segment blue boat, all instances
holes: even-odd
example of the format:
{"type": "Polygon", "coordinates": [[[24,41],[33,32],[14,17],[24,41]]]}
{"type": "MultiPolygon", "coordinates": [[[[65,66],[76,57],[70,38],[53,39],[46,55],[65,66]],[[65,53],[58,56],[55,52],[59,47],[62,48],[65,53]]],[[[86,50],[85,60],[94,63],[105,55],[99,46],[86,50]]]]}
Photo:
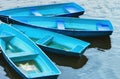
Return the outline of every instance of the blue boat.
{"type": "Polygon", "coordinates": [[[68,2],[70,3],[65,3],[53,4],[45,5],[35,6],[27,7],[17,8],[6,10],[0,11],[0,20],[1,18],[4,22],[5,16],[59,16],[74,17],[78,17],[78,16],[83,14],[85,10],[79,5],[73,2],[68,2]]]}
{"type": "Polygon", "coordinates": [[[107,36],[111,35],[113,31],[113,27],[110,21],[108,20],[89,19],[75,18],[59,17],[50,17],[38,16],[40,17],[32,16],[14,16],[12,17],[8,17],[10,18],[9,21],[10,22],[16,24],[30,25],[31,26],[40,28],[45,29],[59,33],[64,34],[69,36],[78,37],[94,37],[103,36],[107,36]]]}
{"type": "Polygon", "coordinates": [[[25,34],[33,41],[38,45],[39,45],[42,50],[46,52],[55,53],[74,56],[79,56],[83,55],[83,54],[85,50],[90,44],[90,43],[74,38],[60,34],[49,31],[42,29],[38,28],[34,28],[29,26],[18,25],[12,24],[10,25],[24,33],[25,34]]]}
{"type": "Polygon", "coordinates": [[[7,26],[9,25],[4,24],[0,24],[0,44],[2,51],[2,53],[4,57],[6,60],[10,65],[19,75],[25,79],[53,79],[57,78],[57,76],[61,73],[51,60],[46,56],[42,50],[38,47],[27,37],[12,27],[7,26]]]}

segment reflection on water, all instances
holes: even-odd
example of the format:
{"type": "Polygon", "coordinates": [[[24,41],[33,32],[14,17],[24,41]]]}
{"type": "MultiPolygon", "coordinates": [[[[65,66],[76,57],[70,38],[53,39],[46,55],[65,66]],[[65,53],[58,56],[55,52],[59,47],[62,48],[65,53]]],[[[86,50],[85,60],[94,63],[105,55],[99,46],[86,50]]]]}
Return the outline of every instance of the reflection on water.
{"type": "Polygon", "coordinates": [[[87,60],[86,56],[82,55],[84,56],[79,57],[71,56],[67,56],[58,54],[46,53],[50,58],[50,59],[58,65],[60,66],[64,66],[71,67],[75,69],[77,69],[83,67],[86,63],[88,59],[87,60]]]}
{"type": "MultiPolygon", "coordinates": [[[[1,53],[0,54],[0,66],[4,68],[4,70],[6,73],[6,75],[1,75],[0,77],[3,77],[5,79],[10,79],[8,78],[12,79],[17,79],[15,78],[19,79],[23,79],[17,74],[16,73],[9,65],[5,60],[1,53]],[[6,76],[10,77],[9,78],[5,77],[6,76]]],[[[2,72],[2,71],[1,70],[1,72],[2,72]]]]}
{"type": "MultiPolygon", "coordinates": [[[[83,67],[87,62],[88,61],[87,57],[83,55],[82,57],[68,56],[57,54],[51,53],[47,52],[49,53],[45,53],[50,57],[50,59],[58,65],[59,66],[57,67],[62,66],[62,69],[66,69],[67,68],[65,67],[70,68],[71,66],[72,70],[68,70],[70,69],[67,70],[71,72],[75,69],[79,69],[83,67]]],[[[88,48],[98,48],[98,50],[102,51],[108,49],[112,48],[111,47],[111,41],[109,36],[107,37],[101,37],[87,38],[80,38],[78,39],[84,40],[91,43],[90,47],[88,48]]],[[[1,76],[5,79],[10,79],[8,78],[13,79],[17,79],[15,78],[20,79],[22,79],[9,65],[4,59],[2,55],[0,53],[0,66],[3,67],[5,72],[7,73],[6,76],[4,75],[1,76]]],[[[64,73],[64,75],[66,74],[68,73],[64,73]]],[[[61,75],[63,75],[62,73],[61,75]]],[[[57,78],[59,79],[59,77],[57,78]]]]}
{"type": "Polygon", "coordinates": [[[90,48],[97,48],[101,50],[102,49],[110,49],[111,47],[111,41],[109,36],[104,36],[106,37],[99,37],[85,38],[77,38],[91,43],[90,48]]]}
{"type": "MultiPolygon", "coordinates": [[[[54,62],[58,65],[61,66],[63,66],[64,69],[64,66],[69,67],[73,67],[71,68],[77,69],[83,67],[86,63],[88,59],[84,56],[80,57],[78,57],[66,56],[62,55],[49,53],[46,53],[53,61],[54,62]]],[[[7,76],[12,79],[17,79],[15,78],[20,79],[22,78],[17,74],[16,73],[9,65],[4,59],[2,55],[0,53],[0,60],[1,58],[0,63],[1,63],[0,66],[4,67],[4,71],[8,74],[5,76],[7,76]]]]}

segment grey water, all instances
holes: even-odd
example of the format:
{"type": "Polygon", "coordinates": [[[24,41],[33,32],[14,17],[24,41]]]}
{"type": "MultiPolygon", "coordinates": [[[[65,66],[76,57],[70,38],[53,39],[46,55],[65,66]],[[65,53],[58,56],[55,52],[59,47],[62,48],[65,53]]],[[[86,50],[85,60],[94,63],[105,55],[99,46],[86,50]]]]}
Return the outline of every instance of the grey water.
{"type": "MultiPolygon", "coordinates": [[[[89,60],[85,54],[84,55],[80,57],[68,56],[57,54],[52,53],[50,52],[46,52],[46,53],[54,63],[55,63],[62,73],[59,77],[58,75],[58,79],[81,79],[78,77],[73,76],[77,74],[76,73],[72,73],[76,71],[78,72],[82,70],[85,71],[81,68],[83,68],[89,60]],[[72,75],[69,75],[70,73],[72,75]],[[69,74],[68,73],[69,71],[69,74]]],[[[80,38],[80,39],[90,42],[91,44],[88,49],[85,49],[87,50],[83,53],[90,53],[95,52],[94,50],[89,52],[86,51],[89,50],[92,48],[96,48],[99,50],[97,51],[109,50],[111,47],[111,41],[109,35],[108,37],[104,37],[92,38],[80,38]]],[[[1,72],[0,77],[1,77],[0,79],[22,79],[9,65],[4,58],[0,52],[0,74],[1,72]]],[[[79,76],[79,73],[78,74],[79,76]]]]}

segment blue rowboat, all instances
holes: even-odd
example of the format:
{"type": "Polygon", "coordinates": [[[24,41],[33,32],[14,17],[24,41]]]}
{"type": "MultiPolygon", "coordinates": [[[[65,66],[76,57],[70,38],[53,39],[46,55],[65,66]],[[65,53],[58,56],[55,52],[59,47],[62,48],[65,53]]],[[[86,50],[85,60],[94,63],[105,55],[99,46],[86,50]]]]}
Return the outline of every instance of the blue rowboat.
{"type": "Polygon", "coordinates": [[[70,3],[65,3],[53,4],[45,5],[35,6],[27,7],[17,8],[6,10],[0,11],[0,17],[7,16],[61,16],[74,17],[78,17],[78,16],[83,14],[85,10],[79,5],[73,2],[68,2],[70,3]]]}
{"type": "Polygon", "coordinates": [[[25,79],[52,79],[57,78],[57,76],[61,73],[58,69],[52,62],[44,53],[41,49],[38,48],[40,47],[38,47],[27,37],[12,27],[8,27],[10,26],[4,24],[0,24],[0,44],[2,51],[2,53],[4,57],[6,60],[10,65],[19,75],[25,79]]]}
{"type": "Polygon", "coordinates": [[[57,53],[67,55],[75,56],[79,56],[83,55],[84,51],[90,44],[90,43],[77,39],[71,37],[56,33],[42,29],[38,28],[34,28],[29,26],[18,25],[12,24],[10,25],[24,33],[25,34],[33,41],[42,48],[42,50],[46,52],[57,53]]]}
{"type": "Polygon", "coordinates": [[[56,32],[70,36],[77,37],[94,37],[103,36],[107,36],[111,35],[113,31],[113,27],[110,21],[108,20],[89,19],[75,18],[58,17],[46,17],[40,16],[42,17],[31,16],[27,17],[29,16],[15,16],[11,17],[8,18],[10,18],[9,21],[11,20],[11,23],[17,23],[15,24],[19,23],[17,24],[29,25],[31,26],[40,28],[45,29],[56,32]]]}

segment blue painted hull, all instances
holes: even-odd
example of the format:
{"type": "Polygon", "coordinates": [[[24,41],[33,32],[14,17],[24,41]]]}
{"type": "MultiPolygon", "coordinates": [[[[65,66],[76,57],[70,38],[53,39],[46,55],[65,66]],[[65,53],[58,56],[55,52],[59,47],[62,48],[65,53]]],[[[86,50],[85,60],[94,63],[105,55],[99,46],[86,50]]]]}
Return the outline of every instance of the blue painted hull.
{"type": "Polygon", "coordinates": [[[49,31],[43,29],[30,27],[31,26],[18,25],[12,24],[13,27],[19,30],[28,36],[28,37],[42,48],[42,50],[49,52],[62,54],[75,56],[79,56],[83,55],[83,54],[85,50],[90,44],[90,43],[77,39],[70,37],[60,34],[49,31]]]}
{"type": "Polygon", "coordinates": [[[10,65],[22,78],[27,79],[56,79],[59,74],[61,73],[48,57],[44,54],[42,50],[37,47],[29,38],[22,34],[20,32],[13,28],[8,26],[9,25],[1,24],[0,27],[0,46],[2,50],[2,53],[4,57],[6,60],[10,65]]]}
{"type": "Polygon", "coordinates": [[[113,31],[113,27],[110,21],[108,20],[104,20],[90,19],[74,18],[57,17],[42,17],[28,16],[30,17],[24,16],[17,16],[15,17],[10,17],[9,20],[10,23],[18,24],[27,25],[34,27],[38,27],[39,28],[48,30],[63,34],[70,36],[77,37],[94,37],[103,36],[107,36],[111,35],[113,31]]]}
{"type": "Polygon", "coordinates": [[[85,10],[80,6],[77,4],[73,2],[69,2],[71,3],[67,3],[53,4],[45,5],[35,6],[29,7],[17,8],[8,10],[0,11],[0,16],[59,16],[74,17],[78,17],[78,16],[83,14],[85,10]]]}

